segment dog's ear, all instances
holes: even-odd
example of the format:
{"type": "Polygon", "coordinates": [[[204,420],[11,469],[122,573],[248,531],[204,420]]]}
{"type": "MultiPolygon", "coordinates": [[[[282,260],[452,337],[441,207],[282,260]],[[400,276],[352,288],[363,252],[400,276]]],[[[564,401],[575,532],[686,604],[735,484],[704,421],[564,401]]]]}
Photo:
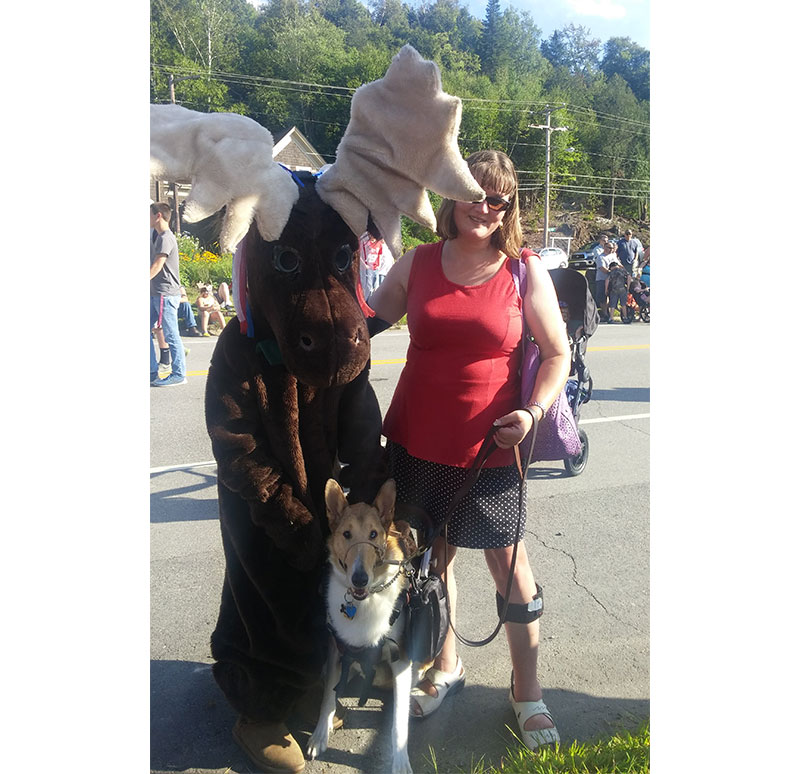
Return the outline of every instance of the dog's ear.
{"type": "Polygon", "coordinates": [[[345,509],[349,506],[343,491],[338,482],[333,479],[329,479],[326,484],[325,489],[325,499],[328,519],[331,531],[335,531],[336,525],[342,516],[345,509]]]}
{"type": "Polygon", "coordinates": [[[396,485],[394,479],[389,478],[382,486],[375,499],[374,504],[378,511],[384,529],[388,532],[389,528],[394,520],[395,505],[396,497],[396,485]]]}

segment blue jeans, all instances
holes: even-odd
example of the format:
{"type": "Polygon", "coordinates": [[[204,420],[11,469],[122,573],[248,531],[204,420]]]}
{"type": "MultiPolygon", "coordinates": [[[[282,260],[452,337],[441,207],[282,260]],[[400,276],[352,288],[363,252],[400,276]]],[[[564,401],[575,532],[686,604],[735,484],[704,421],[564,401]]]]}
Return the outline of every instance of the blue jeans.
{"type": "Polygon", "coordinates": [[[184,301],[179,304],[178,313],[179,318],[183,317],[187,328],[191,328],[196,327],[196,320],[191,305],[186,301],[184,301]]]}
{"type": "MultiPolygon", "coordinates": [[[[181,378],[185,377],[185,363],[184,348],[180,337],[178,323],[178,308],[180,304],[180,295],[173,296],[159,295],[150,297],[151,305],[151,329],[160,321],[165,340],[170,350],[172,365],[172,375],[181,378]]],[[[151,340],[150,351],[150,371],[151,375],[158,372],[158,362],[156,358],[153,342],[151,340]]]]}

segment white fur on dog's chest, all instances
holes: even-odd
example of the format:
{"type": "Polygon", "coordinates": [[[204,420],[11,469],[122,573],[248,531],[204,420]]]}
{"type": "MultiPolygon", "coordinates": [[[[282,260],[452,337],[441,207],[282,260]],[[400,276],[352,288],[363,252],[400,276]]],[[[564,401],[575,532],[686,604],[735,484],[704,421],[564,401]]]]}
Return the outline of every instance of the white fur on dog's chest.
{"type": "Polygon", "coordinates": [[[348,587],[335,571],[330,578],[330,585],[327,592],[327,605],[328,615],[340,639],[347,644],[356,647],[372,646],[378,644],[381,639],[397,627],[402,626],[403,616],[399,616],[390,629],[389,622],[397,597],[403,589],[400,576],[380,594],[371,594],[362,601],[354,601],[356,612],[351,620],[341,610],[348,587]]]}

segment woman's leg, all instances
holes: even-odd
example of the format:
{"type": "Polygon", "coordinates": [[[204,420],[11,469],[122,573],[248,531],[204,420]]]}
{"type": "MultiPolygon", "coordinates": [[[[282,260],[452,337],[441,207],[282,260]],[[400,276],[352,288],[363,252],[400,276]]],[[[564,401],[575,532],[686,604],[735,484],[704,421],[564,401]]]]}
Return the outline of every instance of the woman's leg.
{"type": "MultiPolygon", "coordinates": [[[[526,624],[506,622],[505,627],[514,675],[514,697],[516,701],[537,701],[542,699],[542,691],[538,680],[537,671],[539,636],[539,623],[538,619],[526,624]]],[[[514,576],[509,603],[527,605],[537,593],[534,577],[529,562],[524,542],[520,542],[515,563],[514,576]]],[[[499,594],[505,596],[514,545],[503,548],[484,550],[487,564],[499,594]]],[[[525,721],[524,726],[525,730],[536,730],[553,727],[553,723],[545,715],[535,715],[525,721]]]]}
{"type": "Polygon", "coordinates": [[[205,334],[207,332],[209,313],[207,310],[199,310],[199,326],[201,333],[205,334]]]}
{"type": "Polygon", "coordinates": [[[231,306],[231,301],[230,292],[227,283],[223,282],[219,284],[218,291],[218,299],[220,303],[226,306],[231,306]]]}
{"type": "Polygon", "coordinates": [[[213,311],[211,316],[217,321],[222,329],[226,328],[225,327],[226,323],[224,316],[220,310],[213,311]]]}

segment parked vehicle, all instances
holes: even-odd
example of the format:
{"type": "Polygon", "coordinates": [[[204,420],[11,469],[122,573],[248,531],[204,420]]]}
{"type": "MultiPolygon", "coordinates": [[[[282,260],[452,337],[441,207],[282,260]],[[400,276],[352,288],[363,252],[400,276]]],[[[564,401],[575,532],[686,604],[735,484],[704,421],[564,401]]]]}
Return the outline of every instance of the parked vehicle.
{"type": "MultiPolygon", "coordinates": [[[[595,268],[595,260],[596,250],[600,245],[600,241],[595,241],[574,252],[573,252],[568,261],[568,267],[573,269],[580,270],[584,269],[595,268]]],[[[609,241],[615,244],[617,240],[611,239],[609,241]]]]}
{"type": "Polygon", "coordinates": [[[569,261],[567,254],[561,248],[555,247],[546,247],[536,250],[542,261],[546,269],[567,268],[569,261]]]}

